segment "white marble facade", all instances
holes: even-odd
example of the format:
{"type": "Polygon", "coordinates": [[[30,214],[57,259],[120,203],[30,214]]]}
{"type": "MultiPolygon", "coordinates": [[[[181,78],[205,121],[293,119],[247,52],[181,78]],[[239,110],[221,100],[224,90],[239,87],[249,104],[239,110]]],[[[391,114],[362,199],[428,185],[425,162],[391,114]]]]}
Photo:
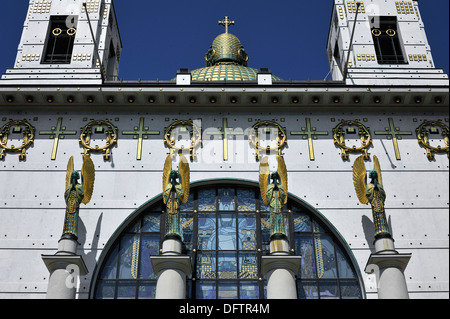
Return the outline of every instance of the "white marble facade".
{"type": "MultiPolygon", "coordinates": [[[[341,159],[341,151],[333,142],[333,129],[342,121],[357,121],[370,129],[373,141],[368,151],[379,158],[383,172],[383,183],[387,193],[386,212],[397,250],[402,253],[413,253],[405,273],[410,298],[449,298],[449,166],[448,151],[429,159],[426,150],[417,142],[416,129],[425,121],[439,121],[448,128],[449,124],[448,76],[431,64],[432,58],[417,8],[417,1],[411,1],[413,12],[403,15],[397,11],[393,0],[382,11],[398,16],[403,36],[408,36],[407,25],[421,30],[416,44],[406,46],[406,57],[415,50],[426,55],[428,61],[416,61],[420,74],[412,78],[408,66],[402,65],[397,71],[408,75],[393,82],[386,73],[394,68],[376,65],[372,60],[367,62],[371,70],[361,66],[357,54],[374,54],[369,47],[372,43],[365,30],[355,43],[352,54],[353,67],[345,84],[339,76],[339,66],[330,58],[334,81],[321,83],[294,82],[284,83],[195,84],[189,81],[160,83],[145,82],[122,85],[113,81],[102,84],[100,70],[93,59],[94,48],[87,29],[80,27],[71,63],[57,69],[27,59],[33,48],[42,53],[45,37],[38,43],[27,43],[31,32],[46,35],[45,25],[51,15],[65,14],[80,15],[81,20],[86,18],[78,0],[65,9],[59,1],[53,0],[48,13],[42,6],[33,11],[36,1],[32,1],[14,67],[7,70],[0,81],[0,129],[12,120],[25,120],[35,128],[34,143],[28,148],[24,160],[16,153],[7,153],[0,163],[0,298],[45,298],[50,275],[40,256],[56,253],[63,226],[65,205],[64,192],[67,160],[74,155],[76,169],[81,169],[83,149],[79,142],[81,128],[93,120],[107,120],[118,128],[118,140],[108,160],[98,153],[91,154],[96,170],[95,188],[91,202],[80,210],[78,254],[83,257],[90,273],[80,278],[77,298],[88,298],[93,273],[102,251],[125,220],[141,207],[162,193],[162,169],[169,149],[163,142],[164,130],[177,120],[195,120],[202,130],[202,145],[195,149],[197,158],[190,162],[192,184],[229,180],[236,184],[244,181],[258,185],[258,162],[247,135],[249,128],[259,121],[274,121],[286,129],[287,144],[282,151],[288,169],[289,193],[319,212],[341,236],[351,251],[359,269],[366,298],[377,298],[376,277],[363,272],[370,255],[374,251],[371,207],[359,203],[352,183],[352,163],[360,154],[350,154],[348,160],[341,159]],[[141,118],[149,131],[160,132],[143,139],[141,159],[137,160],[138,140],[122,132],[139,128],[141,118]],[[208,134],[224,127],[224,118],[231,131],[244,133],[228,140],[228,157],[225,161],[222,137],[208,134]],[[55,141],[47,132],[57,127],[59,118],[66,132],[77,131],[59,140],[55,160],[51,157],[55,141]],[[328,132],[312,140],[314,157],[312,161],[307,139],[291,133],[306,130],[308,120],[314,132],[328,132]],[[394,141],[383,133],[390,124],[391,119],[396,132],[411,132],[398,139],[399,159],[395,152],[394,141]],[[238,98],[238,104],[228,103],[233,96],[238,98]],[[91,54],[91,61],[83,60],[83,54],[91,54]],[[195,104],[189,101],[193,95],[197,98],[195,104]],[[154,97],[155,103],[149,103],[149,97],[154,97]],[[168,102],[171,97],[177,98],[174,103],[168,102]],[[217,103],[209,103],[213,95],[217,103]],[[26,102],[31,95],[33,103],[26,102]]],[[[88,1],[92,9],[92,19],[98,27],[113,23],[113,28],[102,29],[99,45],[110,80],[117,74],[119,55],[114,63],[108,63],[108,43],[113,42],[116,48],[121,48],[116,21],[109,19],[112,1],[88,1]]],[[[331,52],[340,40],[348,51],[348,31],[354,14],[348,1],[336,0],[333,8],[335,12],[329,42],[331,52]]],[[[22,144],[22,133],[10,133],[6,142],[9,146],[22,144]]],[[[446,146],[441,128],[436,135],[430,135],[430,144],[446,146]]],[[[359,135],[345,134],[346,146],[360,146],[359,135]]],[[[91,145],[105,145],[105,134],[94,135],[91,145]]],[[[385,1],[364,1],[366,11],[385,1]]],[[[269,141],[261,136],[262,143],[274,144],[275,135],[269,135],[269,141]]],[[[368,13],[360,13],[360,23],[368,23],[368,13]]],[[[187,143],[181,133],[178,142],[187,143]]],[[[365,164],[371,170],[372,162],[365,164]]]]}

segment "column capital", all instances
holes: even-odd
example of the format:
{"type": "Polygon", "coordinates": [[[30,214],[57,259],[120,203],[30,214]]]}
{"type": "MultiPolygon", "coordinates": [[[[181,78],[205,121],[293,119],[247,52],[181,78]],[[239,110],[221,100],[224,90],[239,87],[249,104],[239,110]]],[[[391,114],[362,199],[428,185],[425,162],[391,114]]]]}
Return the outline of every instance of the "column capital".
{"type": "Polygon", "coordinates": [[[170,269],[177,270],[181,271],[188,276],[188,275],[192,274],[192,266],[191,261],[189,256],[164,255],[162,256],[152,256],[150,257],[153,269],[156,274],[158,274],[164,270],[170,269]]]}
{"type": "Polygon", "coordinates": [[[73,265],[77,266],[79,270],[79,275],[83,276],[88,274],[89,272],[87,267],[81,255],[41,255],[42,259],[50,273],[54,272],[55,270],[62,269],[67,269],[68,266],[73,265]]]}
{"type": "Polygon", "coordinates": [[[261,271],[263,275],[267,275],[271,271],[277,269],[286,269],[290,271],[295,275],[299,272],[300,267],[301,263],[301,256],[274,255],[267,256],[261,256],[261,271]]]}
{"type": "Polygon", "coordinates": [[[374,253],[376,254],[371,254],[365,268],[365,272],[369,274],[373,274],[373,269],[370,265],[375,265],[381,269],[393,267],[398,268],[403,272],[406,268],[412,255],[411,253],[406,253],[402,254],[398,253],[394,254],[380,254],[374,253]]]}

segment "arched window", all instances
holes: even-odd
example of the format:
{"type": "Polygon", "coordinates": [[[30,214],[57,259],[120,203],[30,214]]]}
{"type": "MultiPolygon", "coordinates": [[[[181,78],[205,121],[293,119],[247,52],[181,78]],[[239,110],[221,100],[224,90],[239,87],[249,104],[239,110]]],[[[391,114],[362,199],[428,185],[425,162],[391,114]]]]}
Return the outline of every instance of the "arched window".
{"type": "MultiPolygon", "coordinates": [[[[266,295],[266,279],[260,272],[261,256],[269,254],[269,208],[260,201],[259,188],[252,185],[225,182],[214,185],[191,187],[189,202],[181,206],[183,242],[183,253],[190,256],[194,271],[187,279],[187,298],[194,299],[224,298],[245,299],[264,299],[266,295]]],[[[284,212],[291,253],[302,256],[301,269],[297,275],[298,297],[302,299],[309,298],[363,298],[362,282],[348,248],[344,248],[345,243],[320,214],[299,200],[290,196],[284,212]]],[[[154,298],[157,278],[151,266],[150,256],[159,254],[160,244],[164,225],[162,197],[140,209],[123,224],[102,254],[92,280],[90,298],[154,298]]]]}

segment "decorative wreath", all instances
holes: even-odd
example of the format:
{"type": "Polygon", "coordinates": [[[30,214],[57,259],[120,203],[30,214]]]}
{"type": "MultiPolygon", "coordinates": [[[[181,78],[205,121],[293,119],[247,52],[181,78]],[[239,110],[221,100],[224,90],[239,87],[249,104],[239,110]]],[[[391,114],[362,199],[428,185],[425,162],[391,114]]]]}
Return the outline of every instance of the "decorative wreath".
{"type": "Polygon", "coordinates": [[[342,150],[341,157],[343,160],[347,160],[349,157],[349,153],[363,153],[365,161],[366,160],[370,159],[370,154],[368,153],[368,149],[372,143],[372,138],[369,129],[361,123],[357,121],[346,121],[342,120],[333,130],[333,135],[334,143],[342,150]],[[345,127],[356,127],[358,130],[358,134],[360,137],[361,145],[358,147],[355,146],[349,147],[345,144],[345,127]]]}
{"type": "Polygon", "coordinates": [[[416,130],[417,137],[418,139],[418,143],[422,146],[427,150],[427,158],[432,161],[435,157],[434,153],[446,153],[449,158],[449,150],[450,146],[449,139],[449,127],[440,121],[429,121],[425,120],[416,130]],[[430,131],[434,126],[434,128],[439,127],[441,130],[441,136],[444,140],[445,145],[432,146],[430,143],[430,139],[429,137],[430,131]]]}
{"type": "Polygon", "coordinates": [[[11,120],[0,129],[0,159],[4,159],[6,155],[5,152],[19,153],[19,159],[23,161],[26,157],[26,151],[34,142],[35,132],[35,128],[29,123],[25,120],[11,120]],[[23,138],[21,146],[17,147],[13,145],[9,146],[7,144],[9,136],[13,128],[18,128],[18,132],[23,132],[23,138]]]}
{"type": "Polygon", "coordinates": [[[173,122],[170,126],[166,128],[164,136],[164,142],[170,149],[172,154],[175,152],[179,153],[186,149],[184,145],[178,146],[176,144],[176,139],[172,136],[172,132],[178,127],[182,126],[186,127],[186,126],[191,128],[190,133],[190,138],[191,142],[189,147],[191,160],[195,159],[196,155],[194,151],[200,145],[202,141],[201,134],[201,128],[195,124],[192,120],[178,120],[173,122]]]}
{"type": "Polygon", "coordinates": [[[118,134],[118,130],[116,126],[115,126],[107,120],[93,120],[81,129],[81,132],[79,142],[83,146],[84,150],[84,154],[88,155],[89,152],[102,153],[105,160],[109,160],[111,155],[111,149],[117,142],[118,134]],[[91,146],[90,144],[94,126],[99,127],[107,126],[107,130],[103,133],[106,134],[106,144],[103,146],[97,146],[99,145],[91,146]]]}
{"type": "Polygon", "coordinates": [[[260,152],[264,151],[268,153],[277,151],[278,155],[282,155],[281,152],[282,148],[287,144],[287,137],[286,133],[285,128],[280,125],[274,121],[259,121],[253,125],[248,137],[250,145],[251,145],[255,148],[256,152],[255,154],[256,160],[259,160],[261,156],[260,152]],[[260,144],[259,133],[259,129],[263,127],[272,127],[276,128],[278,133],[277,136],[277,146],[270,146],[262,147],[260,144]]]}

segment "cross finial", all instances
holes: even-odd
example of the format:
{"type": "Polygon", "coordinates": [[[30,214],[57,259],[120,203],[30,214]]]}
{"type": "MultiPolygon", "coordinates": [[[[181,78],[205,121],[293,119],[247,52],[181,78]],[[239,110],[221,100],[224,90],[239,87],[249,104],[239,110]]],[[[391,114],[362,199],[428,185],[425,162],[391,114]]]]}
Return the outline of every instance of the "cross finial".
{"type": "Polygon", "coordinates": [[[228,33],[228,28],[230,25],[234,25],[235,23],[235,21],[231,21],[228,16],[225,16],[223,20],[218,21],[218,24],[221,25],[225,26],[225,33],[228,33]]]}

